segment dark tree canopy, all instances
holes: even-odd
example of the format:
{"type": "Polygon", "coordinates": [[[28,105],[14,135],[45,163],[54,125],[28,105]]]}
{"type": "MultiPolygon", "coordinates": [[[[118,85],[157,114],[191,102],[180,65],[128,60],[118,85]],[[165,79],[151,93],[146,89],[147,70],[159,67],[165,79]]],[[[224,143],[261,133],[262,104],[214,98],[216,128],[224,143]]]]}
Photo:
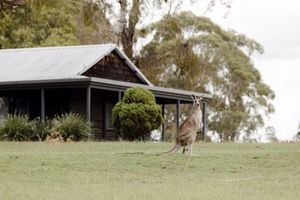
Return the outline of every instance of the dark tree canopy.
{"type": "Polygon", "coordinates": [[[76,45],[81,44],[90,44],[101,43],[111,41],[112,37],[112,29],[105,17],[104,8],[100,5],[91,0],[63,0],[65,1],[51,0],[44,1],[38,0],[34,1],[26,0],[20,1],[6,1],[11,3],[4,3],[0,12],[0,48],[14,48],[25,47],[48,46],[76,45]]]}

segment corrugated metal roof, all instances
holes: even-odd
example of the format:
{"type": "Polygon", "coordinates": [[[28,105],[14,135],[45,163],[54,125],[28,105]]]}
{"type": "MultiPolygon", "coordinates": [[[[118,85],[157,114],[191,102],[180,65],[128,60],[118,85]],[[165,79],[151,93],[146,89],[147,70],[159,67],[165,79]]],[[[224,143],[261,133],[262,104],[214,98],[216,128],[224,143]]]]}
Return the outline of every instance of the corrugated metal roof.
{"type": "Polygon", "coordinates": [[[99,45],[89,45],[73,46],[55,47],[33,48],[14,49],[0,50],[0,82],[35,80],[51,79],[55,79],[78,78],[83,77],[82,74],[104,57],[114,50],[123,58],[128,65],[143,81],[149,85],[152,85],[140,71],[120,49],[114,44],[103,44],[99,45]]]}
{"type": "Polygon", "coordinates": [[[4,91],[22,86],[27,87],[47,87],[51,88],[51,85],[59,86],[60,84],[77,83],[83,84],[84,83],[92,84],[98,88],[120,91],[124,91],[128,88],[133,87],[143,87],[149,89],[158,97],[173,99],[180,99],[189,102],[191,101],[190,95],[202,96],[207,100],[213,97],[209,94],[199,93],[188,91],[153,86],[134,64],[130,60],[115,44],[106,44],[104,45],[96,45],[74,46],[56,47],[34,48],[14,49],[0,50],[0,90],[4,91]],[[104,57],[114,50],[123,58],[128,65],[147,85],[97,78],[92,78],[81,75],[104,57]]]}

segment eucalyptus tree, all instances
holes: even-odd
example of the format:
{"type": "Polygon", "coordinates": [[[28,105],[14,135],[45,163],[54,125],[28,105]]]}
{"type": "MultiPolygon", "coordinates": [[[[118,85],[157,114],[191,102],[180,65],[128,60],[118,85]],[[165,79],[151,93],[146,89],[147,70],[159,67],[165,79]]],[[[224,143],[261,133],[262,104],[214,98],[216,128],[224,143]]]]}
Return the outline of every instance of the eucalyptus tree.
{"type": "MultiPolygon", "coordinates": [[[[122,47],[124,51],[130,58],[134,60],[134,47],[138,39],[138,29],[148,24],[154,20],[159,20],[162,15],[167,13],[171,14],[175,13],[182,4],[188,2],[197,2],[193,0],[186,1],[182,0],[120,0],[116,1],[106,0],[36,0],[1,0],[0,5],[1,22],[0,26],[2,29],[1,37],[4,37],[5,43],[12,43],[7,45],[0,44],[2,48],[9,47],[15,47],[17,42],[25,47],[32,46],[43,46],[39,40],[44,40],[44,37],[51,35],[47,30],[41,30],[47,34],[40,36],[32,30],[28,30],[32,27],[39,32],[42,27],[34,27],[38,20],[42,24],[48,24],[47,21],[56,21],[51,18],[68,18],[63,29],[58,31],[63,24],[58,23],[58,27],[55,27],[55,32],[46,45],[69,44],[84,44],[110,42],[118,42],[122,47]],[[15,35],[11,36],[11,32],[27,32],[15,35]],[[33,37],[36,41],[28,41],[34,35],[38,35],[38,37],[33,37]],[[33,22],[27,21],[24,22],[23,18],[26,19],[30,18],[33,22]],[[20,41],[14,41],[14,38],[21,38],[20,41]],[[12,30],[13,25],[17,30],[12,30]],[[71,30],[65,30],[71,26],[71,30]],[[17,11],[13,14],[12,10],[17,11]],[[2,30],[6,27],[6,31],[2,30]]],[[[227,9],[230,8],[232,0],[208,0],[207,7],[202,10],[209,10],[218,3],[222,5],[227,9]]],[[[45,27],[50,29],[53,27],[45,27]]]]}
{"type": "Polygon", "coordinates": [[[62,1],[54,0],[49,0],[45,1],[41,0],[20,0],[18,1],[7,1],[12,3],[10,4],[3,4],[3,8],[0,12],[0,48],[11,48],[24,47],[69,45],[102,43],[111,41],[112,30],[110,25],[105,16],[104,8],[99,5],[95,2],[91,0],[66,0],[62,1]]]}
{"type": "Polygon", "coordinates": [[[207,18],[197,16],[189,12],[181,12],[183,13],[172,15],[166,15],[162,20],[152,24],[144,29],[140,30],[144,37],[152,37],[150,42],[143,48],[138,58],[138,62],[142,70],[153,83],[164,86],[168,86],[201,92],[208,92],[213,95],[213,99],[209,107],[209,115],[208,119],[209,129],[219,134],[225,139],[232,138],[243,132],[249,134],[264,126],[264,117],[275,111],[271,102],[274,97],[274,93],[269,86],[264,83],[259,72],[255,67],[251,59],[251,55],[255,53],[263,54],[263,47],[255,41],[247,37],[232,30],[226,31],[224,30],[207,18]]]}
{"type": "MultiPolygon", "coordinates": [[[[178,11],[184,3],[195,3],[195,0],[129,0],[120,0],[116,1],[106,0],[95,0],[102,8],[106,14],[107,19],[111,24],[114,28],[114,33],[121,46],[128,57],[134,60],[134,47],[136,44],[139,37],[138,33],[140,28],[151,23],[155,20],[160,20],[161,16],[165,14],[171,15],[178,11]]],[[[204,12],[212,9],[217,3],[220,4],[228,10],[231,6],[232,0],[209,0],[206,8],[202,8],[204,12]]]]}

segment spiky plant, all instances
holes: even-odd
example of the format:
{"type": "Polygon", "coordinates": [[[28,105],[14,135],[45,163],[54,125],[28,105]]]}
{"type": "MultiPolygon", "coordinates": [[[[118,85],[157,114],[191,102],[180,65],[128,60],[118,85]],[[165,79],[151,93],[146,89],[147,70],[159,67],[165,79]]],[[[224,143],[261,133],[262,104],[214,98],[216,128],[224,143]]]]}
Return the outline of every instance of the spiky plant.
{"type": "Polygon", "coordinates": [[[29,120],[28,116],[24,115],[14,114],[8,114],[3,120],[1,124],[0,125],[0,138],[1,140],[14,141],[27,141],[31,139],[32,133],[31,124],[29,120]]]}
{"type": "Polygon", "coordinates": [[[86,139],[88,138],[92,131],[91,127],[91,123],[86,120],[83,116],[77,113],[74,113],[70,112],[72,113],[67,113],[55,116],[55,117],[52,122],[54,132],[58,132],[63,138],[66,142],[69,138],[73,141],[77,141],[81,140],[86,139]]]}
{"type": "Polygon", "coordinates": [[[47,119],[43,120],[39,119],[41,118],[37,118],[31,121],[31,127],[33,134],[31,138],[31,140],[36,141],[42,141],[46,140],[47,136],[49,136],[51,134],[52,126],[52,120],[47,119]]]}

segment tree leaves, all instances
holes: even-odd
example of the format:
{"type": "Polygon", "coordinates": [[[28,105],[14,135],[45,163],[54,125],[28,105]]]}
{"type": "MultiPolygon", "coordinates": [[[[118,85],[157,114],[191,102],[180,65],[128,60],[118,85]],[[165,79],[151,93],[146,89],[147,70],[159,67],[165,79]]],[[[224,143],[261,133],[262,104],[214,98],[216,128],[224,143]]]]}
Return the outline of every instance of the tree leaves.
{"type": "Polygon", "coordinates": [[[54,46],[101,43],[113,40],[112,34],[112,29],[107,20],[102,5],[93,1],[79,0],[70,0],[60,1],[52,0],[50,1],[25,1],[20,5],[11,10],[2,10],[0,13],[0,48],[14,48],[23,47],[46,46],[54,46]]]}
{"type": "Polygon", "coordinates": [[[79,44],[79,42],[75,35],[76,26],[76,22],[71,14],[63,11],[63,8],[55,7],[51,7],[41,6],[35,7],[29,4],[25,4],[21,6],[16,8],[11,12],[7,12],[2,13],[0,24],[1,29],[0,36],[0,48],[13,48],[22,47],[45,46],[52,46],[72,44],[79,44]]]}
{"type": "Polygon", "coordinates": [[[162,20],[150,25],[142,33],[154,34],[153,39],[141,50],[141,55],[138,59],[141,68],[153,82],[165,86],[201,92],[210,92],[214,96],[209,108],[209,126],[210,130],[217,132],[226,139],[230,136],[232,140],[237,135],[243,132],[249,134],[263,125],[263,116],[273,112],[275,110],[269,100],[274,99],[274,94],[270,87],[263,83],[259,72],[254,66],[250,57],[253,53],[263,53],[263,47],[255,41],[233,31],[224,31],[217,25],[207,18],[196,16],[189,12],[183,12],[173,16],[167,15],[162,20]],[[163,73],[154,75],[157,71],[163,73]]]}

